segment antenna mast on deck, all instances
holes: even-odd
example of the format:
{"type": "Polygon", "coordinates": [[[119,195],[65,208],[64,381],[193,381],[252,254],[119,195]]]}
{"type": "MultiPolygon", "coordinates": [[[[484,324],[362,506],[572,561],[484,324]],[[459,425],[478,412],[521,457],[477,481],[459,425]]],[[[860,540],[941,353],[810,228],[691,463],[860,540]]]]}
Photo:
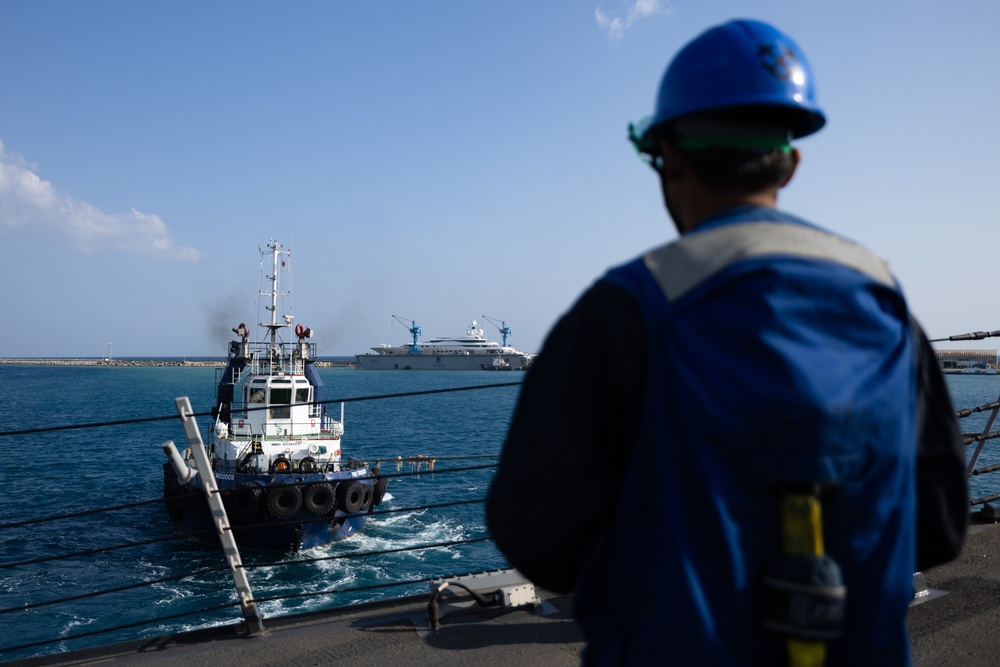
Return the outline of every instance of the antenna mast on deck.
{"type": "Polygon", "coordinates": [[[279,329],[289,327],[295,318],[291,314],[291,308],[289,304],[289,314],[282,314],[283,323],[278,323],[278,310],[280,298],[290,297],[290,292],[280,292],[279,270],[287,275],[290,271],[290,250],[281,250],[282,246],[273,237],[269,242],[267,249],[259,248],[262,258],[270,253],[271,259],[271,273],[264,276],[270,284],[269,291],[260,291],[260,297],[270,297],[270,305],[266,305],[265,309],[270,311],[270,322],[260,322],[258,326],[265,327],[269,332],[269,344],[272,349],[277,349],[277,333],[279,329]],[[289,258],[288,262],[283,257],[289,258]]]}

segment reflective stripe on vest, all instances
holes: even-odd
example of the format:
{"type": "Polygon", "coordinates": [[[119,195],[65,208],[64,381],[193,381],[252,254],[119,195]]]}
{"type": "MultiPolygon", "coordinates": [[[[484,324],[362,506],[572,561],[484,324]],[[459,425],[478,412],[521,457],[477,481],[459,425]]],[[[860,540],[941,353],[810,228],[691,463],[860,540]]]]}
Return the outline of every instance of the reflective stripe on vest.
{"type": "Polygon", "coordinates": [[[714,229],[690,233],[675,241],[646,253],[643,260],[669,300],[676,300],[707,279],[733,264],[745,260],[769,255],[826,260],[854,269],[887,286],[895,288],[896,284],[885,262],[866,248],[824,231],[791,223],[769,222],[749,222],[730,224],[714,229]]]}

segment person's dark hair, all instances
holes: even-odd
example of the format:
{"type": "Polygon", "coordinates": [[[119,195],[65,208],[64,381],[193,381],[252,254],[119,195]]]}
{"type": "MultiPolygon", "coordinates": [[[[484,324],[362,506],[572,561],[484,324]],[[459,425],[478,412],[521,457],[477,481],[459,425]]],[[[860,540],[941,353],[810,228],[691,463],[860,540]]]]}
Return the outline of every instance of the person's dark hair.
{"type": "Polygon", "coordinates": [[[708,147],[703,149],[681,150],[682,155],[701,182],[710,189],[741,192],[755,192],[780,185],[792,171],[792,160],[788,151],[779,149],[770,150],[742,149],[726,147],[708,147]]]}
{"type": "MultiPolygon", "coordinates": [[[[695,148],[681,147],[681,153],[701,181],[711,189],[741,192],[754,192],[779,185],[787,178],[793,167],[787,144],[784,149],[757,148],[725,146],[710,146],[695,148]]],[[[770,106],[743,106],[705,111],[689,117],[696,121],[701,120],[713,122],[736,122],[742,127],[768,128],[767,132],[793,127],[797,118],[796,111],[770,106]]],[[[679,142],[676,134],[677,126],[672,124],[663,129],[677,146],[679,142]]]]}

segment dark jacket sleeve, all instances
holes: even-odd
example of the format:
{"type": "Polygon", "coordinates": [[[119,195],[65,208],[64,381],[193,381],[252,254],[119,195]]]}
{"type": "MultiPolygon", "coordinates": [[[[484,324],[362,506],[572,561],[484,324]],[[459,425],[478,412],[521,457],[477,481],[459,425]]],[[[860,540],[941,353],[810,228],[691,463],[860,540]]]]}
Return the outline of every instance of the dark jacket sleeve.
{"type": "Polygon", "coordinates": [[[526,375],[506,439],[498,469],[487,496],[486,517],[491,534],[510,564],[539,586],[558,592],[571,593],[581,565],[591,554],[602,528],[610,518],[613,502],[620,490],[625,466],[619,463],[632,455],[637,429],[645,354],[645,335],[638,306],[629,294],[620,287],[600,280],[582,295],[578,302],[556,324],[526,375]]]}
{"type": "Polygon", "coordinates": [[[917,569],[921,570],[952,560],[960,553],[966,536],[969,514],[969,501],[963,440],[946,382],[940,369],[933,349],[918,326],[914,325],[919,363],[918,378],[920,389],[918,418],[919,434],[917,457],[917,569]]]}

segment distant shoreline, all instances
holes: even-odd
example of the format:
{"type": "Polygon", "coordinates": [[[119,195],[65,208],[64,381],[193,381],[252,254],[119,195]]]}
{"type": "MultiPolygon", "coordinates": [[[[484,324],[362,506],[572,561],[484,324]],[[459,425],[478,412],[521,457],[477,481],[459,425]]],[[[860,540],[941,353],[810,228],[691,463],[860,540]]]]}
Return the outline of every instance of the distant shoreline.
{"type": "MultiPolygon", "coordinates": [[[[66,366],[142,367],[225,367],[227,361],[223,359],[159,359],[149,358],[129,359],[63,358],[0,358],[0,365],[66,366]]],[[[336,367],[341,368],[351,368],[356,367],[356,362],[353,358],[346,357],[330,360],[316,360],[315,365],[322,368],[336,367]]]]}

